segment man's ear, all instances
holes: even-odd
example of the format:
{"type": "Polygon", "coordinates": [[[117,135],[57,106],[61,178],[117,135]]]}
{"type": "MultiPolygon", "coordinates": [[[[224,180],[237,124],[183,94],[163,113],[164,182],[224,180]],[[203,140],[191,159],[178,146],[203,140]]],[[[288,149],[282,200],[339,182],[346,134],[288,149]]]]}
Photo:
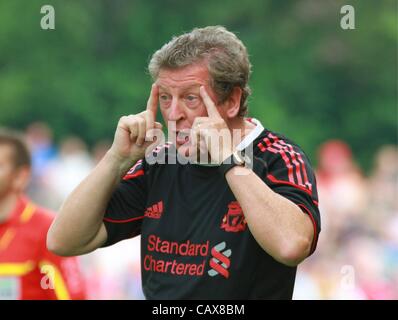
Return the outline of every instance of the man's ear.
{"type": "Polygon", "coordinates": [[[225,113],[228,118],[234,118],[238,115],[240,107],[240,105],[242,94],[242,89],[239,87],[234,87],[229,97],[225,103],[226,108],[225,109],[225,113]]]}
{"type": "Polygon", "coordinates": [[[18,169],[17,169],[13,183],[13,187],[16,192],[23,192],[27,187],[29,183],[31,174],[31,169],[28,167],[22,167],[18,169]]]}

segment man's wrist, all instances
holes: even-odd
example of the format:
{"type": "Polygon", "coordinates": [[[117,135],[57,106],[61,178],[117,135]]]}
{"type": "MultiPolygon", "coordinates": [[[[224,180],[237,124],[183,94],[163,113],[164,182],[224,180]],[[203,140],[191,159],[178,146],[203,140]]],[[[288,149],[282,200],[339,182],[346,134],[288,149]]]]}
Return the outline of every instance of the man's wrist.
{"type": "Polygon", "coordinates": [[[130,159],[122,157],[116,154],[111,150],[108,150],[103,159],[105,161],[112,167],[114,168],[120,177],[123,177],[126,173],[139,159],[135,160],[136,159],[130,159]]]}
{"type": "Polygon", "coordinates": [[[232,169],[237,166],[243,166],[245,165],[245,161],[243,157],[241,155],[239,151],[235,151],[221,163],[219,167],[219,171],[225,178],[226,173],[230,171],[232,169]]]}
{"type": "Polygon", "coordinates": [[[227,180],[232,176],[246,176],[252,172],[251,169],[245,166],[241,166],[237,165],[233,167],[225,173],[225,177],[227,180]]]}

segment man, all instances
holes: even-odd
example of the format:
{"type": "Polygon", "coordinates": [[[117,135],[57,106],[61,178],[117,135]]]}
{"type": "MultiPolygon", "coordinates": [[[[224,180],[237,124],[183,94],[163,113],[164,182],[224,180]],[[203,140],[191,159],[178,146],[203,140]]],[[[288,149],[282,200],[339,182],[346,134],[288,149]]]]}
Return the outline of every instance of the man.
{"type": "Polygon", "coordinates": [[[76,258],[62,258],[49,252],[46,247],[46,235],[54,216],[33,203],[24,195],[24,191],[29,181],[31,169],[31,161],[29,152],[23,140],[18,133],[3,129],[0,132],[0,299],[85,299],[85,294],[79,272],[76,258]]]}
{"type": "Polygon", "coordinates": [[[138,114],[122,117],[118,123],[112,147],[93,171],[69,196],[49,231],[47,244],[51,251],[61,255],[79,255],[141,234],[142,278],[144,294],[149,299],[291,299],[293,290],[296,266],[315,250],[320,226],[315,177],[304,153],[290,140],[264,129],[259,121],[245,118],[250,90],[248,84],[250,65],[246,49],[236,36],[221,26],[201,28],[172,39],[153,55],[148,68],[154,81],[146,110],[138,114]],[[150,157],[146,157],[156,131],[162,124],[155,122],[158,104],[173,141],[155,149],[155,158],[164,153],[167,163],[152,162],[150,157]],[[219,132],[228,132],[231,143],[214,144],[220,137],[219,132]],[[202,155],[209,155],[210,165],[202,165],[202,155]],[[232,139],[233,135],[241,138],[232,139]]]}

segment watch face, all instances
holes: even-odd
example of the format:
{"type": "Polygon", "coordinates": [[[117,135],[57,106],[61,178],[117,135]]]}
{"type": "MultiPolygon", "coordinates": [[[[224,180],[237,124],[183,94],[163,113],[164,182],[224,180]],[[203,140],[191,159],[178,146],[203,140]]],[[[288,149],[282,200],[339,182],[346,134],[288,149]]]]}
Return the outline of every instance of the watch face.
{"type": "Polygon", "coordinates": [[[233,153],[235,162],[236,164],[252,168],[252,158],[247,154],[243,151],[237,151],[233,153]]]}
{"type": "Polygon", "coordinates": [[[244,165],[245,164],[245,160],[243,156],[240,152],[239,153],[238,151],[233,153],[234,159],[236,164],[240,165],[244,165]]]}

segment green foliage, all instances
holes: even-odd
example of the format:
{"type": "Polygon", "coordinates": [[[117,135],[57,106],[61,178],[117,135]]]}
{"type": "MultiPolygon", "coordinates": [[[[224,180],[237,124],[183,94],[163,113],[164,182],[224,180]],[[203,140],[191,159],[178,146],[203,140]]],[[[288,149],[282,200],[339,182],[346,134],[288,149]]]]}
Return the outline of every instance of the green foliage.
{"type": "Polygon", "coordinates": [[[209,0],[188,2],[175,0],[151,1],[104,0],[64,1],[13,0],[0,2],[0,124],[23,129],[34,120],[45,120],[53,128],[57,139],[72,134],[79,134],[91,144],[103,138],[111,139],[118,119],[121,115],[138,113],[145,107],[151,81],[146,71],[147,63],[152,53],[173,36],[197,26],[220,24],[237,33],[248,48],[253,66],[251,85],[253,92],[250,102],[250,113],[264,122],[270,129],[282,132],[300,144],[315,162],[318,145],[329,138],[342,138],[351,145],[358,160],[364,168],[369,169],[374,154],[383,143],[397,143],[397,78],[397,5],[395,1],[325,1],[311,0],[291,1],[251,0],[213,1],[209,0]],[[40,28],[40,7],[45,4],[53,4],[56,14],[56,30],[46,32],[40,28]],[[356,30],[342,30],[340,26],[340,7],[345,4],[353,4],[356,16],[356,30]]]}

